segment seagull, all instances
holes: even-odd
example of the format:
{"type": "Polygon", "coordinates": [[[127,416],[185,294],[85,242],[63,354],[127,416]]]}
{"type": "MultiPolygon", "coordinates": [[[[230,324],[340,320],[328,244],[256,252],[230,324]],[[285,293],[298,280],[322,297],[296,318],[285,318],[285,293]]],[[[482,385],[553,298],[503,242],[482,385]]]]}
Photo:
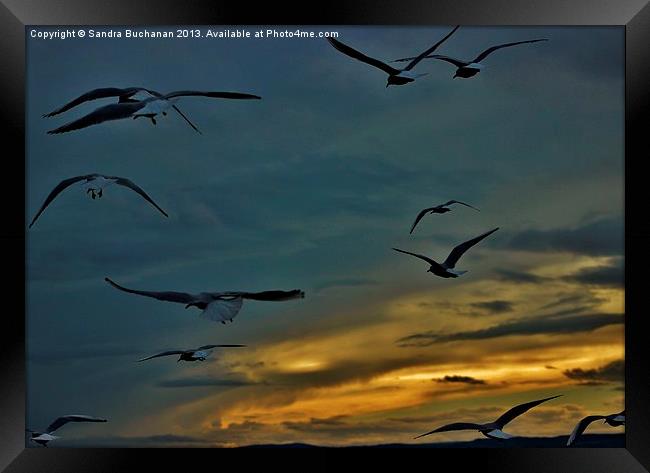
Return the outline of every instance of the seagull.
{"type": "Polygon", "coordinates": [[[222,347],[246,347],[246,345],[218,345],[215,344],[211,345],[206,345],[195,349],[166,351],[138,360],[140,362],[159,357],[174,355],[181,355],[176,362],[185,361],[204,361],[210,354],[213,348],[222,347]]]}
{"type": "MultiPolygon", "coordinates": [[[[44,118],[56,116],[86,102],[99,99],[113,97],[118,97],[118,103],[134,103],[140,101],[132,97],[141,92],[146,93],[154,97],[162,97],[163,94],[156,91],[140,87],[119,88],[111,87],[109,88],[102,88],[94,89],[78,97],[59,108],[49,113],[43,115],[44,118]]],[[[172,107],[198,134],[202,133],[176,105],[172,105],[172,107]]],[[[163,116],[167,113],[163,111],[163,116]]]]}
{"type": "Polygon", "coordinates": [[[410,233],[412,234],[415,228],[419,222],[427,213],[432,214],[442,214],[451,211],[452,209],[446,207],[448,206],[457,203],[471,208],[478,211],[478,209],[468,204],[455,200],[451,200],[443,204],[421,210],[417,216],[411,228],[410,233]]]}
{"type": "Polygon", "coordinates": [[[91,174],[78,176],[62,180],[50,193],[42,205],[40,209],[29,225],[30,229],[48,205],[62,192],[67,188],[75,183],[83,181],[82,185],[86,192],[93,200],[103,196],[103,189],[112,184],[117,184],[131,189],[140,195],[152,205],[166,217],[169,215],[153,201],[142,189],[129,179],[116,176],[110,176],[95,173],[91,174]]]}
{"type": "Polygon", "coordinates": [[[346,55],[382,70],[388,74],[386,88],[390,85],[403,85],[412,82],[417,78],[426,75],[426,73],[420,74],[415,74],[412,70],[422,59],[433,52],[457,30],[460,26],[457,26],[441,40],[425,51],[418,56],[411,59],[408,65],[402,69],[397,69],[377,59],[372,58],[329,36],[327,39],[334,48],[346,55]]]}
{"type": "Polygon", "coordinates": [[[470,248],[500,228],[498,227],[474,238],[458,245],[452,250],[445,261],[441,264],[423,255],[413,253],[399,249],[393,248],[396,251],[414,256],[423,260],[430,264],[430,267],[427,271],[444,278],[456,278],[468,271],[454,270],[456,264],[463,254],[470,248]]]}
{"type": "Polygon", "coordinates": [[[575,441],[586,429],[593,421],[602,420],[607,424],[614,427],[625,425],[625,410],[617,414],[613,414],[606,416],[595,415],[586,417],[579,421],[572,432],[568,440],[567,445],[568,446],[572,445],[575,441]]]}
{"type": "Polygon", "coordinates": [[[65,415],[54,420],[47,428],[44,432],[38,432],[27,429],[30,434],[30,440],[47,447],[48,442],[61,437],[52,435],[53,432],[69,422],[107,422],[107,419],[100,418],[83,415],[65,415]]]}
{"type": "Polygon", "coordinates": [[[49,134],[58,134],[80,129],[108,121],[129,118],[148,117],[155,126],[157,122],[155,117],[159,114],[166,115],[166,110],[174,106],[172,100],[179,97],[196,96],[213,98],[236,99],[262,99],[259,96],[251,94],[232,92],[175,91],[164,95],[155,96],[139,101],[124,101],[103,106],[80,118],[53,130],[46,132],[49,134]]]}
{"type": "Polygon", "coordinates": [[[435,433],[441,432],[465,430],[477,430],[485,436],[492,439],[506,440],[514,436],[503,432],[503,427],[517,417],[523,414],[532,408],[544,402],[560,397],[561,395],[555,396],[518,405],[512,408],[499,417],[496,421],[489,423],[481,424],[461,422],[448,424],[414,438],[415,439],[435,433]]]}
{"type": "Polygon", "coordinates": [[[184,308],[195,307],[203,311],[199,317],[224,324],[228,321],[232,322],[234,318],[241,309],[244,299],[263,301],[284,301],[293,299],[304,298],[305,294],[302,290],[295,289],[289,291],[275,290],[259,292],[243,292],[239,291],[223,292],[204,292],[197,294],[167,291],[163,292],[145,291],[129,289],[118,284],[106,276],[105,281],[114,287],[122,291],[153,298],[164,301],[186,304],[184,308]]]}
{"type": "MultiPolygon", "coordinates": [[[[544,38],[542,39],[538,39],[514,42],[493,46],[485,50],[474,59],[470,61],[465,61],[442,55],[427,55],[426,58],[432,58],[449,62],[457,67],[454,77],[468,78],[472,77],[478,73],[485,67],[481,62],[483,60],[490,54],[499,49],[527,43],[532,43],[549,40],[544,38]]],[[[401,58],[392,62],[404,62],[413,60],[415,58],[401,58]]]]}

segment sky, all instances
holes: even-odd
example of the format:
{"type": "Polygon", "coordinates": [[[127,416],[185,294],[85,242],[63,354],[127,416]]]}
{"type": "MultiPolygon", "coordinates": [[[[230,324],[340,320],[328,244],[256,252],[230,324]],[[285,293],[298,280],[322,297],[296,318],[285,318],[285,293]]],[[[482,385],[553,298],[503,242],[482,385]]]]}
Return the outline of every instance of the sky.
{"type": "MultiPolygon", "coordinates": [[[[134,193],[122,187],[107,187],[101,200],[91,200],[80,187],[70,187],[51,204],[27,234],[27,426],[37,431],[64,413],[107,417],[108,423],[66,425],[51,446],[223,446],[299,442],[328,446],[460,441],[480,437],[477,432],[445,432],[414,441],[414,436],[453,421],[489,422],[517,403],[562,394],[513,421],[505,431],[516,435],[565,436],[583,415],[619,413],[624,405],[623,165],[624,113],[623,28],[613,27],[462,27],[436,52],[469,59],[494,44],[538,38],[550,40],[501,50],[488,57],[481,73],[470,79],[453,79],[454,67],[442,61],[424,60],[415,69],[428,74],[410,85],[386,87],[385,73],[335,51],[324,39],[27,39],[27,88],[26,227],[51,189],[64,178],[91,173],[125,176],[139,185],[170,215],[167,219],[134,193]],[[110,101],[87,103],[52,119],[41,116],[93,88],[137,86],[166,92],[189,89],[245,92],[262,96],[260,102],[182,98],[177,103],[204,134],[198,135],[175,113],[159,118],[155,127],[147,119],[113,121],[62,135],[45,133],[110,101]],[[231,325],[199,319],[199,310],[117,291],[104,282],[106,276],[128,287],[148,290],[203,291],[303,289],[305,299],[282,302],[247,301],[231,325]],[[501,229],[465,254],[456,267],[469,272],[456,280],[434,277],[423,261],[390,250],[395,247],[443,260],[453,246],[497,226],[501,229]],[[137,363],[137,359],[165,350],[192,348],[208,344],[244,344],[248,347],[218,349],[205,362],[176,363],[174,356],[137,363]],[[425,217],[411,236],[408,231],[419,210],[454,198],[480,208],[480,212],[456,205],[450,213],[425,217]]],[[[304,29],[339,32],[339,40],[383,61],[417,54],[442,38],[451,27],[328,27],[304,29]]],[[[587,432],[622,432],[598,423],[587,432]]]]}

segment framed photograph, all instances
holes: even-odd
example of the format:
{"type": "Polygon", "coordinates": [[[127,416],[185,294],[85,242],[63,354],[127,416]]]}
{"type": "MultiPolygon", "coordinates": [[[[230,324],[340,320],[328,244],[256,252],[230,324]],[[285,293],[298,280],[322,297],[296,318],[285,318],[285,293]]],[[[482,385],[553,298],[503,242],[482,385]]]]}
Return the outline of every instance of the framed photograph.
{"type": "Polygon", "coordinates": [[[378,466],[403,465],[405,458],[450,463],[458,467],[523,471],[645,472],[650,466],[647,444],[650,425],[644,288],[650,230],[644,206],[648,101],[650,9],[643,0],[594,5],[589,2],[463,1],[344,2],[302,8],[202,3],[119,1],[108,3],[3,0],[0,6],[6,179],[2,188],[6,310],[3,330],[0,465],[2,471],[126,471],[139,461],[178,471],[215,448],[245,464],[283,453],[290,459],[327,452],[323,465],[337,466],[341,452],[358,454],[378,466]]]}

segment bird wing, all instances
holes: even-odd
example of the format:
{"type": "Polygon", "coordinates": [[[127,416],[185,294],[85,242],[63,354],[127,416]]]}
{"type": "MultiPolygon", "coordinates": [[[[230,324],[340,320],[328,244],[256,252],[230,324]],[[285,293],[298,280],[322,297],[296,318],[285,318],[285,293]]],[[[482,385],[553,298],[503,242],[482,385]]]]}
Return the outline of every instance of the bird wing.
{"type": "Polygon", "coordinates": [[[108,121],[122,119],[131,117],[137,111],[145,106],[145,101],[138,101],[134,102],[127,102],[111,104],[101,107],[86,115],[78,119],[63,125],[55,129],[47,131],[47,134],[60,134],[98,124],[108,121]]]}
{"type": "Polygon", "coordinates": [[[382,70],[390,75],[398,74],[401,70],[396,69],[385,63],[377,59],[370,57],[331,37],[328,37],[327,40],[334,48],[346,55],[353,58],[382,70]]]}
{"type": "Polygon", "coordinates": [[[104,98],[130,96],[141,90],[147,90],[142,88],[98,88],[85,93],[57,109],[49,113],[43,115],[43,117],[51,117],[62,113],[83,103],[94,100],[104,98]]]}
{"type": "Polygon", "coordinates": [[[432,208],[427,208],[420,211],[412,225],[412,226],[410,230],[410,234],[412,234],[415,228],[422,218],[430,211],[434,209],[434,207],[430,207],[432,208]]]}
{"type": "Polygon", "coordinates": [[[33,226],[35,222],[48,205],[64,190],[68,187],[82,180],[97,176],[97,174],[88,174],[90,175],[78,176],[63,180],[52,190],[45,200],[38,212],[29,225],[29,229],[33,226]]]}
{"type": "Polygon", "coordinates": [[[172,98],[186,96],[198,96],[212,98],[235,99],[261,99],[261,97],[256,95],[244,93],[232,92],[221,92],[199,91],[192,91],[189,90],[185,91],[177,91],[171,92],[162,96],[162,98],[167,99],[167,100],[172,98]]]}
{"type": "Polygon", "coordinates": [[[549,39],[536,39],[532,40],[523,41],[507,43],[503,44],[494,46],[487,49],[478,55],[472,62],[477,63],[486,58],[490,54],[495,51],[499,49],[527,43],[532,43],[542,41],[546,41],[549,39]]]}
{"type": "MultiPolygon", "coordinates": [[[[172,107],[197,133],[202,134],[202,133],[189,119],[174,103],[172,107]]],[[[147,92],[153,96],[160,98],[164,98],[164,95],[156,91],[155,91],[148,89],[143,89],[147,92]]]]}
{"type": "MultiPolygon", "coordinates": [[[[450,63],[460,68],[469,64],[468,62],[442,55],[430,55],[425,58],[430,58],[442,60],[450,63]]],[[[404,58],[398,59],[392,62],[403,62],[410,61],[415,59],[413,56],[408,58],[404,58]]]]}
{"type": "Polygon", "coordinates": [[[430,258],[426,257],[426,256],[402,250],[396,248],[392,248],[393,250],[406,254],[416,257],[423,260],[427,262],[431,265],[440,267],[440,265],[436,262],[430,258]]]}
{"type": "Polygon", "coordinates": [[[129,179],[115,176],[110,178],[115,179],[115,183],[129,188],[136,192],[151,204],[157,209],[166,217],[169,215],[161,208],[150,198],[146,192],[129,179]]]}
{"type": "Polygon", "coordinates": [[[435,433],[442,432],[450,431],[467,430],[478,430],[482,427],[480,424],[459,422],[461,423],[452,423],[438,428],[434,430],[418,436],[413,439],[416,439],[428,435],[435,433]]]}
{"type": "Polygon", "coordinates": [[[69,422],[107,422],[107,419],[100,418],[84,415],[66,415],[58,418],[49,425],[46,430],[46,433],[51,433],[69,422]]]}
{"type": "Polygon", "coordinates": [[[304,291],[297,289],[288,291],[278,290],[265,291],[261,292],[247,292],[241,293],[241,297],[248,299],[262,301],[283,301],[295,299],[304,298],[305,294],[304,291]]]}
{"type": "Polygon", "coordinates": [[[603,416],[593,415],[595,416],[588,416],[584,418],[577,423],[570,436],[567,442],[567,446],[570,446],[575,440],[579,436],[585,431],[589,424],[597,420],[605,419],[607,417],[603,416]]]}
{"type": "Polygon", "coordinates": [[[455,200],[451,200],[441,205],[442,206],[448,206],[456,203],[459,204],[466,206],[475,210],[479,211],[480,210],[466,203],[459,201],[455,200]]]}
{"type": "Polygon", "coordinates": [[[409,71],[418,64],[421,60],[429,55],[433,52],[454,33],[460,26],[456,26],[455,28],[442,39],[433,45],[433,46],[426,50],[418,56],[412,59],[410,63],[403,69],[409,71]]]}
{"type": "Polygon", "coordinates": [[[494,229],[456,246],[451,252],[447,258],[442,264],[443,267],[448,268],[454,268],[456,264],[463,254],[470,248],[475,245],[482,240],[499,229],[499,227],[494,229]]]}
{"type": "Polygon", "coordinates": [[[556,398],[562,395],[557,395],[551,397],[533,401],[518,405],[512,408],[499,417],[494,423],[499,426],[502,430],[504,426],[515,418],[521,415],[526,412],[530,409],[542,403],[556,398]]]}
{"type": "Polygon", "coordinates": [[[189,119],[176,105],[172,105],[172,108],[189,124],[197,133],[202,134],[202,133],[189,119]]]}
{"type": "Polygon", "coordinates": [[[185,352],[181,350],[173,350],[171,351],[167,351],[163,352],[147,357],[137,360],[139,362],[145,361],[153,358],[172,355],[181,354],[185,352]]]}
{"type": "Polygon", "coordinates": [[[114,287],[122,291],[153,298],[163,301],[174,302],[187,304],[196,301],[196,296],[187,293],[168,291],[157,292],[153,291],[145,291],[129,289],[119,285],[106,276],[104,280],[114,287]]]}
{"type": "Polygon", "coordinates": [[[229,299],[218,299],[210,302],[200,316],[202,318],[217,322],[224,322],[233,319],[238,313],[240,311],[243,304],[243,298],[240,296],[229,299]]]}
{"type": "Polygon", "coordinates": [[[212,345],[207,345],[196,348],[194,351],[205,350],[220,347],[246,347],[246,345],[228,344],[214,344],[212,345]]]}

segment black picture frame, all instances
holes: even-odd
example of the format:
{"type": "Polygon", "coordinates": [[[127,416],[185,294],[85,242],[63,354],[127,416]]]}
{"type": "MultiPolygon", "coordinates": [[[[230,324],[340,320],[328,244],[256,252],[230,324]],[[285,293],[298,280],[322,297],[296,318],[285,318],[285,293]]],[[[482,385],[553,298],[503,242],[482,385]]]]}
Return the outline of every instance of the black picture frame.
{"type": "Polygon", "coordinates": [[[249,449],[220,450],[218,454],[239,462],[264,462],[272,455],[289,454],[278,467],[305,470],[339,465],[341,453],[354,451],[364,456],[364,465],[414,467],[413,460],[421,460],[433,468],[452,461],[454,471],[472,468],[519,472],[643,472],[650,468],[650,413],[647,402],[650,397],[650,373],[644,320],[647,316],[644,273],[650,262],[650,253],[643,248],[650,237],[650,220],[646,215],[643,164],[648,158],[646,143],[650,81],[650,7],[645,0],[620,0],[616,2],[594,2],[586,0],[436,0],[375,0],[335,1],[297,5],[287,3],[201,2],[118,0],[95,2],[80,0],[1,0],[0,5],[0,48],[2,87],[0,111],[2,119],[4,183],[0,188],[3,221],[0,235],[3,251],[5,309],[0,334],[2,353],[0,357],[0,468],[7,472],[56,471],[132,471],[136,464],[146,464],[148,469],[202,468],[198,462],[210,461],[211,451],[132,449],[49,449],[25,448],[25,297],[25,237],[26,227],[24,210],[25,92],[25,25],[157,25],[166,24],[299,25],[375,24],[514,25],[616,25],[625,27],[626,67],[625,116],[625,282],[626,294],[625,353],[626,448],[600,449],[473,449],[469,455],[439,448],[432,452],[426,449],[373,449],[328,449],[325,457],[321,449],[297,450],[257,450],[252,456],[249,449]],[[318,456],[317,463],[307,457],[318,456]]]}

